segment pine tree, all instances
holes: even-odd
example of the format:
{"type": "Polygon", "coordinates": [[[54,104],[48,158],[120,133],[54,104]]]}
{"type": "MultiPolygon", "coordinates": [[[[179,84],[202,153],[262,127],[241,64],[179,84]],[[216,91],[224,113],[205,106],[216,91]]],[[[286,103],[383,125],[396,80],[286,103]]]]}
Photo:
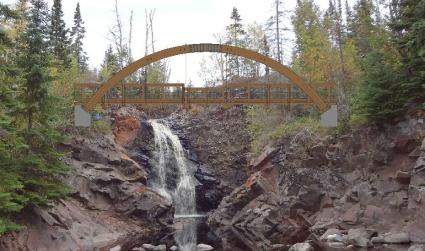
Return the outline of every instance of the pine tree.
{"type": "Polygon", "coordinates": [[[51,21],[49,29],[51,47],[52,53],[56,59],[62,62],[64,66],[69,66],[70,62],[69,53],[70,42],[68,36],[69,31],[66,27],[66,25],[63,19],[62,0],[54,0],[51,13],[51,21]]]}
{"type": "Polygon", "coordinates": [[[20,127],[23,129],[18,130],[17,135],[23,138],[26,145],[19,153],[20,158],[16,158],[15,163],[21,168],[17,175],[21,178],[22,184],[21,194],[27,199],[25,206],[30,205],[42,205],[52,200],[64,195],[69,191],[59,180],[60,176],[66,173],[67,169],[66,165],[61,161],[62,155],[54,149],[54,145],[63,138],[51,125],[54,120],[54,112],[51,107],[55,107],[55,98],[49,94],[49,89],[51,82],[51,78],[48,74],[48,69],[50,65],[49,45],[48,36],[48,8],[46,3],[42,0],[30,0],[31,5],[27,18],[27,27],[21,38],[21,42],[25,47],[20,48],[18,57],[17,64],[22,71],[20,94],[17,99],[23,102],[14,111],[15,120],[19,121],[23,119],[26,121],[26,125],[20,127]]]}
{"type": "Polygon", "coordinates": [[[413,98],[425,98],[425,17],[425,0],[407,0],[401,2],[400,9],[400,13],[399,18],[395,19],[392,26],[394,27],[397,35],[395,38],[402,58],[403,67],[404,69],[405,81],[403,81],[403,88],[409,91],[410,96],[413,98]]]}
{"type": "Polygon", "coordinates": [[[117,55],[114,52],[111,45],[110,44],[108,48],[105,52],[103,62],[101,66],[100,75],[99,77],[101,81],[107,81],[113,74],[117,73],[120,69],[120,68],[117,55]]]}
{"type": "MultiPolygon", "coordinates": [[[[230,18],[232,23],[226,27],[227,33],[227,43],[234,46],[240,47],[244,47],[243,43],[242,36],[246,33],[241,22],[242,20],[238,11],[236,7],[233,7],[232,12],[230,18]]],[[[227,78],[239,77],[241,69],[240,68],[240,61],[238,56],[229,55],[228,64],[228,69],[227,78]]]]}
{"type": "MultiPolygon", "coordinates": [[[[16,130],[11,122],[11,118],[8,113],[9,109],[14,103],[12,87],[14,80],[13,76],[16,76],[17,72],[10,59],[6,57],[13,49],[13,41],[10,30],[1,28],[0,31],[0,235],[5,232],[17,230],[18,226],[10,221],[8,217],[11,213],[18,212],[24,207],[19,203],[23,198],[17,192],[23,187],[14,172],[15,168],[14,160],[10,153],[15,150],[18,142],[16,138],[16,130]]],[[[0,28],[6,22],[12,19],[16,21],[18,17],[17,13],[12,11],[10,8],[0,3],[0,28]]]]}
{"type": "Polygon", "coordinates": [[[372,40],[374,36],[373,34],[374,28],[374,21],[372,16],[374,7],[372,0],[359,0],[357,4],[354,6],[353,23],[351,25],[352,29],[352,35],[358,49],[361,57],[365,58],[372,49],[372,40]]]}
{"type": "Polygon", "coordinates": [[[404,89],[400,83],[402,80],[400,73],[400,69],[392,62],[386,58],[384,54],[378,51],[374,51],[367,55],[365,62],[365,71],[362,77],[362,83],[354,100],[354,105],[355,115],[359,117],[377,121],[386,120],[402,112],[405,108],[404,106],[410,98],[406,89],[404,89]]]}
{"type": "MultiPolygon", "coordinates": [[[[0,195],[0,234],[16,230],[20,227],[10,220],[11,216],[19,212],[26,207],[36,205],[43,205],[65,194],[70,190],[60,182],[59,178],[67,169],[61,159],[63,155],[52,148],[61,136],[49,127],[51,107],[55,107],[47,91],[48,85],[47,68],[49,60],[48,47],[47,5],[42,1],[32,0],[28,14],[17,11],[16,20],[21,19],[20,15],[25,15],[25,26],[18,42],[12,39],[11,33],[8,29],[0,41],[0,195]],[[19,55],[13,54],[8,57],[2,57],[12,51],[18,51],[19,55]]],[[[0,22],[6,13],[0,7],[0,22]]]]}
{"type": "Polygon", "coordinates": [[[76,8],[74,15],[74,24],[71,30],[72,46],[71,45],[73,55],[76,59],[79,66],[81,72],[86,72],[88,68],[88,66],[87,62],[88,58],[86,55],[86,53],[83,48],[83,40],[85,36],[85,32],[84,23],[81,16],[80,5],[78,2],[76,8]]]}

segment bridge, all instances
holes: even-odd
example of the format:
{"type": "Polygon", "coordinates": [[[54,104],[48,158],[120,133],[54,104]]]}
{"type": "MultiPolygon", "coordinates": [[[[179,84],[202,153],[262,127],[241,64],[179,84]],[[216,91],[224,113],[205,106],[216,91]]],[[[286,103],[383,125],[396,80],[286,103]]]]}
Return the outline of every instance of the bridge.
{"type": "Polygon", "coordinates": [[[190,44],[166,49],[141,58],[121,70],[104,83],[75,83],[75,125],[82,127],[90,126],[91,120],[90,112],[99,104],[104,106],[113,105],[182,105],[187,107],[192,104],[211,105],[269,105],[276,104],[314,106],[322,113],[322,124],[326,126],[336,126],[337,117],[333,85],[328,83],[311,85],[304,80],[289,68],[268,57],[254,51],[234,46],[217,44],[190,44]],[[139,83],[124,83],[124,79],[139,69],[156,61],[177,55],[198,52],[208,52],[225,53],[243,57],[262,63],[284,76],[290,82],[286,83],[229,83],[214,87],[186,87],[181,83],[159,83],[155,84],[139,83]]]}
{"type": "MultiPolygon", "coordinates": [[[[116,87],[111,89],[105,94],[100,102],[101,106],[124,105],[181,105],[188,108],[191,104],[210,105],[222,105],[226,106],[231,105],[268,105],[277,104],[294,105],[315,106],[314,102],[307,96],[295,85],[288,83],[231,83],[214,87],[187,87],[182,83],[122,83],[116,87]]],[[[99,89],[102,85],[99,83],[77,83],[74,87],[74,93],[77,104],[83,105],[88,102],[99,89]]],[[[335,103],[332,84],[322,84],[317,86],[320,95],[326,104],[330,105],[335,103]]]]}

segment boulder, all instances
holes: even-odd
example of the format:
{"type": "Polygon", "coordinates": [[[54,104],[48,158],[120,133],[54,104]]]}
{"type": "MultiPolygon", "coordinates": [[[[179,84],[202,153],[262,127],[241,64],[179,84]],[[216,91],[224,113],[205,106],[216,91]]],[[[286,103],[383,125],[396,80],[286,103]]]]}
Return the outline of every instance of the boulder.
{"type": "Polygon", "coordinates": [[[375,243],[394,244],[405,244],[410,243],[410,239],[408,234],[403,232],[401,233],[387,233],[383,235],[375,237],[372,238],[372,243],[377,244],[375,243]]]}
{"type": "Polygon", "coordinates": [[[150,251],[166,251],[167,249],[166,250],[166,245],[157,245],[157,246],[150,244],[143,244],[142,246],[145,250],[150,251]]]}
{"type": "Polygon", "coordinates": [[[260,156],[252,160],[249,165],[249,169],[253,171],[260,171],[263,167],[274,155],[277,151],[277,149],[272,147],[269,145],[267,145],[264,149],[260,156]]]}
{"type": "Polygon", "coordinates": [[[359,202],[351,207],[343,214],[342,219],[342,220],[348,224],[353,224],[351,225],[357,224],[361,213],[361,208],[359,202]]]}
{"type": "Polygon", "coordinates": [[[408,235],[408,233],[400,232],[402,233],[388,233],[384,235],[384,243],[391,244],[403,244],[410,243],[409,233],[408,235]]]}
{"type": "Polygon", "coordinates": [[[350,243],[357,247],[366,248],[371,246],[369,239],[371,237],[371,233],[364,228],[359,228],[355,229],[351,229],[348,231],[347,238],[350,243]]]}
{"type": "Polygon", "coordinates": [[[197,248],[197,251],[205,251],[211,250],[215,249],[211,246],[206,244],[198,244],[196,248],[197,248]]]}
{"type": "Polygon", "coordinates": [[[329,228],[331,229],[327,229],[326,231],[320,238],[321,241],[328,241],[329,237],[332,236],[336,236],[334,235],[341,236],[341,230],[334,228],[329,228]]]}
{"type": "Polygon", "coordinates": [[[413,245],[409,247],[408,251],[425,251],[425,245],[421,245],[417,244],[415,245],[413,245]]]}
{"type": "Polygon", "coordinates": [[[289,248],[289,251],[314,251],[314,250],[313,246],[309,243],[297,243],[293,245],[289,248]]]}
{"type": "Polygon", "coordinates": [[[114,133],[116,142],[121,145],[124,146],[132,144],[136,137],[139,129],[140,129],[140,125],[139,118],[137,118],[127,113],[117,113],[115,116],[115,120],[113,133],[114,133]]]}
{"type": "Polygon", "coordinates": [[[119,246],[116,246],[112,248],[109,249],[109,251],[121,251],[121,246],[117,245],[119,246]]]}

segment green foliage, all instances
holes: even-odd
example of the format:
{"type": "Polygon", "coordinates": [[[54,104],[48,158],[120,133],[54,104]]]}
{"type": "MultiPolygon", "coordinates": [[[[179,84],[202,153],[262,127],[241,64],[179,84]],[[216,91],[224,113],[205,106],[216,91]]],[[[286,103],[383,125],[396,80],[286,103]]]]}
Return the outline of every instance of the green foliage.
{"type": "Polygon", "coordinates": [[[53,80],[49,88],[49,93],[53,103],[55,104],[55,109],[50,112],[52,118],[50,124],[55,128],[63,129],[66,128],[73,127],[73,119],[74,91],[74,85],[69,83],[75,83],[81,81],[80,69],[76,59],[77,58],[73,57],[70,62],[68,67],[62,66],[51,66],[49,69],[51,78],[53,76],[53,80]]]}
{"type": "Polygon", "coordinates": [[[416,98],[425,98],[425,0],[408,0],[401,3],[401,16],[392,23],[396,31],[402,35],[396,36],[397,42],[402,59],[405,75],[404,74],[405,80],[402,85],[407,89],[409,94],[416,98]]]}
{"type": "Polygon", "coordinates": [[[0,217],[0,236],[5,233],[14,231],[18,231],[22,229],[22,226],[19,225],[7,219],[4,219],[0,217]]]}
{"type": "Polygon", "coordinates": [[[113,74],[117,73],[120,69],[120,68],[117,55],[113,52],[112,46],[109,46],[107,50],[105,51],[105,55],[103,61],[100,71],[100,75],[99,77],[101,81],[107,81],[113,74]]]}
{"type": "Polygon", "coordinates": [[[101,120],[93,122],[92,127],[92,131],[95,133],[101,134],[105,135],[113,133],[112,132],[112,130],[110,124],[105,121],[101,120]]]}
{"type": "MultiPolygon", "coordinates": [[[[233,7],[230,18],[232,22],[226,27],[227,35],[226,34],[227,43],[231,45],[240,47],[244,47],[243,38],[242,36],[246,33],[241,22],[242,20],[237,8],[233,7]]],[[[241,63],[239,57],[233,55],[229,55],[228,60],[229,68],[228,66],[227,78],[231,79],[235,77],[239,77],[241,73],[241,68],[240,70],[241,63]]]]}
{"type": "Polygon", "coordinates": [[[266,145],[274,143],[284,138],[292,137],[302,131],[306,130],[313,134],[318,134],[326,131],[322,126],[321,128],[319,121],[313,117],[303,116],[296,118],[291,118],[284,115],[288,111],[283,111],[278,107],[267,108],[255,106],[251,106],[246,109],[248,124],[247,130],[251,138],[251,153],[252,157],[258,156],[263,150],[266,145]]]}
{"type": "Polygon", "coordinates": [[[84,40],[86,29],[85,31],[84,23],[81,16],[80,5],[78,1],[74,15],[74,24],[71,30],[71,34],[72,44],[71,46],[72,52],[74,56],[79,67],[79,71],[82,72],[86,72],[88,68],[88,64],[87,62],[88,58],[83,48],[83,38],[84,40]]]}
{"type": "Polygon", "coordinates": [[[400,7],[399,13],[392,13],[393,17],[391,24],[393,30],[391,34],[381,28],[378,36],[375,35],[377,43],[373,44],[364,61],[364,69],[362,79],[362,84],[357,92],[353,103],[355,110],[352,119],[352,123],[359,123],[370,120],[377,121],[389,119],[402,113],[412,100],[420,100],[425,98],[425,53],[425,0],[410,0],[408,1],[403,1],[400,7]]]}
{"type": "Polygon", "coordinates": [[[160,61],[152,64],[146,67],[147,83],[167,83],[169,79],[170,75],[170,70],[167,61],[160,61]]]}
{"type": "Polygon", "coordinates": [[[297,72],[310,82],[314,83],[323,82],[333,82],[332,76],[335,71],[338,60],[336,51],[329,39],[330,36],[326,22],[321,20],[321,14],[317,5],[311,0],[301,0],[297,2],[295,13],[292,19],[292,23],[294,27],[296,42],[293,61],[293,67],[297,72]]]}
{"type": "Polygon", "coordinates": [[[404,110],[406,104],[412,98],[406,94],[408,94],[408,90],[401,84],[402,80],[400,70],[385,58],[383,54],[379,52],[371,52],[368,56],[365,62],[365,69],[361,85],[358,90],[354,99],[354,121],[362,120],[362,118],[370,120],[384,120],[397,115],[404,110]]]}
{"type": "Polygon", "coordinates": [[[69,66],[70,60],[69,53],[70,55],[70,41],[68,37],[69,30],[66,27],[63,17],[62,4],[62,0],[54,0],[51,13],[51,19],[50,17],[51,22],[49,28],[50,41],[52,53],[56,60],[58,60],[60,64],[65,66],[69,66]]]}
{"type": "MultiPolygon", "coordinates": [[[[0,61],[6,53],[13,56],[6,57],[6,63],[0,64],[0,234],[9,231],[19,230],[18,226],[10,220],[17,214],[26,207],[45,205],[53,200],[63,197],[71,190],[61,182],[61,178],[67,173],[68,168],[63,162],[64,154],[55,150],[55,145],[63,140],[63,136],[57,131],[53,127],[61,117],[57,113],[58,103],[57,98],[51,95],[52,89],[52,76],[50,70],[50,60],[46,20],[48,20],[46,3],[40,0],[32,0],[31,5],[25,18],[25,27],[20,22],[18,28],[22,29],[17,40],[12,36],[12,30],[5,33],[7,40],[0,41],[0,61]],[[16,50],[19,54],[10,54],[16,50]]],[[[21,21],[19,16],[16,21],[21,21]]],[[[0,17],[4,14],[0,12],[0,17]]]]}

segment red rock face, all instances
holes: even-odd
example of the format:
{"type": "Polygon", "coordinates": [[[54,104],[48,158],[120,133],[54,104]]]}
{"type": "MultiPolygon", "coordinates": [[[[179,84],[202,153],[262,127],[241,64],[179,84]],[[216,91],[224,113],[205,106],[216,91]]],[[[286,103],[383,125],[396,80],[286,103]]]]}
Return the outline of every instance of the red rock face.
{"type": "Polygon", "coordinates": [[[132,116],[128,114],[123,114],[125,115],[118,114],[115,119],[115,126],[114,131],[115,139],[116,143],[122,146],[126,146],[132,143],[136,137],[139,129],[140,129],[140,124],[139,120],[132,116]]]}

